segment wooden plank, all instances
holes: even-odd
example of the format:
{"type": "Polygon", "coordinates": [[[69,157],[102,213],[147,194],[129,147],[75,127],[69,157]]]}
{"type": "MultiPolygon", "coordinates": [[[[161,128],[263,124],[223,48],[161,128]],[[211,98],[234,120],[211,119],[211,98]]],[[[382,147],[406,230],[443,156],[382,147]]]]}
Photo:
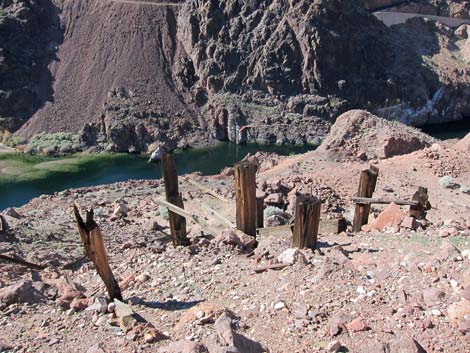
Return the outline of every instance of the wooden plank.
{"type": "MultiPolygon", "coordinates": [[[[178,179],[173,156],[165,151],[165,149],[162,145],[160,148],[161,154],[161,164],[163,177],[164,181],[166,198],[168,202],[180,208],[184,208],[182,197],[179,192],[178,179]]],[[[191,244],[187,237],[186,222],[186,218],[181,216],[175,212],[169,211],[169,220],[172,239],[174,246],[187,246],[191,244]]]]}
{"type": "Polygon", "coordinates": [[[23,260],[13,257],[5,256],[7,255],[1,255],[0,253],[0,261],[2,261],[16,264],[27,267],[28,268],[38,270],[42,270],[46,268],[46,266],[36,264],[23,260]]]}
{"type": "Polygon", "coordinates": [[[353,197],[352,199],[355,203],[364,204],[389,204],[394,203],[398,205],[406,205],[415,206],[420,203],[418,202],[420,201],[412,200],[390,199],[373,198],[359,197],[353,197]]]}
{"type": "Polygon", "coordinates": [[[236,225],[221,214],[213,209],[205,203],[199,202],[199,203],[204,210],[216,218],[228,227],[231,228],[236,228],[236,225]]]}
{"type": "MultiPolygon", "coordinates": [[[[318,234],[338,234],[341,232],[346,230],[346,222],[344,218],[338,218],[340,219],[322,220],[320,222],[318,234]]],[[[290,225],[274,226],[275,227],[259,228],[257,230],[257,234],[261,236],[271,236],[283,234],[287,233],[292,234],[294,226],[294,224],[288,224],[290,225]]]]}
{"type": "Polygon", "coordinates": [[[251,236],[256,236],[257,217],[256,206],[256,177],[257,165],[251,162],[246,160],[235,164],[235,181],[236,203],[236,224],[238,229],[251,236]]]}
{"type": "Polygon", "coordinates": [[[75,218],[80,236],[81,237],[84,248],[85,255],[93,262],[97,271],[104,283],[111,299],[118,299],[122,301],[122,296],[120,288],[110,268],[104,241],[99,227],[93,219],[93,210],[87,211],[86,214],[86,222],[83,221],[77,206],[74,204],[74,210],[75,218]]]}
{"type": "Polygon", "coordinates": [[[196,215],[190,213],[181,208],[170,203],[164,200],[158,199],[154,199],[153,201],[157,204],[166,207],[171,211],[183,217],[192,221],[200,226],[206,234],[212,235],[216,236],[219,232],[211,227],[199,217],[196,215]]]}
{"type": "MultiPolygon", "coordinates": [[[[375,190],[379,170],[376,167],[372,166],[370,168],[361,172],[360,176],[360,180],[358,190],[358,197],[371,198],[375,190]]],[[[371,204],[357,204],[355,210],[353,225],[353,231],[356,232],[360,231],[363,225],[368,223],[371,204]]]]}
{"type": "Polygon", "coordinates": [[[281,263],[276,263],[278,264],[274,264],[263,266],[259,266],[254,268],[254,272],[256,273],[260,273],[264,272],[268,270],[280,270],[285,268],[291,266],[291,264],[281,263]]]}
{"type": "Polygon", "coordinates": [[[320,221],[321,201],[309,194],[297,195],[296,201],[295,216],[293,235],[293,247],[300,248],[316,249],[317,245],[317,239],[320,221]]]}

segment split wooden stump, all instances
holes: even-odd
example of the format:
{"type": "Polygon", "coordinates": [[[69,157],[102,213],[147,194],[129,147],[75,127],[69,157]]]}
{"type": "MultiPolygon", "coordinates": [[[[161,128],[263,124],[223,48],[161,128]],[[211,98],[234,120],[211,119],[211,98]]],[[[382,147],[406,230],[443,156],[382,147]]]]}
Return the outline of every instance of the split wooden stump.
{"type": "MultiPolygon", "coordinates": [[[[370,166],[370,168],[362,171],[360,177],[358,192],[358,197],[363,198],[371,198],[375,190],[379,171],[378,167],[370,166]]],[[[368,220],[371,207],[370,203],[357,203],[356,205],[353,224],[353,232],[357,232],[361,231],[362,226],[368,223],[368,220]]]]}
{"type": "Polygon", "coordinates": [[[122,296],[120,288],[115,278],[109,265],[107,254],[101,230],[93,218],[93,210],[87,211],[86,214],[86,221],[83,221],[77,206],[74,204],[74,212],[77,225],[84,249],[85,255],[92,261],[95,266],[97,271],[104,283],[111,299],[117,299],[122,301],[122,296]]]}
{"type": "MultiPolygon", "coordinates": [[[[166,196],[166,200],[170,203],[184,210],[184,206],[181,193],[179,192],[178,179],[173,156],[165,151],[164,147],[161,147],[161,164],[166,196]]],[[[186,218],[170,210],[169,211],[169,218],[172,241],[174,246],[186,246],[190,245],[190,241],[187,237],[186,218]]]]}
{"type": "Polygon", "coordinates": [[[235,164],[234,171],[235,169],[236,211],[236,224],[238,229],[251,236],[256,237],[256,230],[258,224],[256,190],[256,173],[258,168],[256,164],[246,160],[235,164]]]}
{"type": "Polygon", "coordinates": [[[308,248],[313,250],[317,248],[317,240],[320,221],[321,201],[312,195],[307,194],[297,195],[296,201],[295,214],[295,219],[293,233],[293,247],[300,248],[308,248]]]}

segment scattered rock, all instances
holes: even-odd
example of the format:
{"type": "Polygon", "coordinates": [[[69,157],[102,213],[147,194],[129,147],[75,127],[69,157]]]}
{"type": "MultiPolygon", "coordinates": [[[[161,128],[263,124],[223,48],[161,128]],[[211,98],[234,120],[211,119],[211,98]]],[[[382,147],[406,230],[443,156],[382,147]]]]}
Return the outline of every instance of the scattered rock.
{"type": "Polygon", "coordinates": [[[348,323],[347,325],[347,329],[351,332],[359,332],[368,330],[369,328],[362,320],[361,318],[356,318],[348,323]]]}
{"type": "Polygon", "coordinates": [[[290,264],[301,263],[306,264],[307,260],[305,256],[300,250],[295,248],[291,248],[284,251],[277,258],[278,262],[283,263],[290,264]]]}
{"type": "Polygon", "coordinates": [[[448,316],[451,323],[456,326],[458,325],[460,321],[464,319],[466,315],[470,315],[470,301],[469,301],[465,299],[462,299],[458,302],[454,303],[450,305],[449,306],[447,310],[448,316]]]}
{"type": "Polygon", "coordinates": [[[398,337],[393,341],[391,342],[390,347],[390,353],[426,353],[426,351],[417,341],[412,338],[408,337],[398,337]]]}
{"type": "Polygon", "coordinates": [[[422,297],[424,302],[428,307],[432,307],[441,303],[442,299],[445,297],[445,293],[443,290],[436,288],[427,288],[422,291],[422,297]]]}
{"type": "Polygon", "coordinates": [[[0,289],[0,302],[1,302],[7,305],[10,305],[14,303],[22,303],[35,304],[43,302],[47,299],[44,295],[33,286],[33,282],[24,280],[6,287],[0,289]]]}

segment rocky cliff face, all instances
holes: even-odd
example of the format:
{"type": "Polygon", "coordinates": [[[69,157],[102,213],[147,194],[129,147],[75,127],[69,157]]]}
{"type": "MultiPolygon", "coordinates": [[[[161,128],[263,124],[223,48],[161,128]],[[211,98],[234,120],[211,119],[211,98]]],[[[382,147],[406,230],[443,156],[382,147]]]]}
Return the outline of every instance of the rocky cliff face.
{"type": "MultiPolygon", "coordinates": [[[[380,116],[413,125],[456,120],[470,115],[470,42],[467,25],[454,30],[428,20],[414,19],[405,24],[388,28],[364,8],[364,1],[316,0],[273,0],[239,1],[190,0],[178,4],[158,2],[153,3],[134,1],[64,0],[60,20],[63,37],[56,53],[49,51],[41,60],[22,62],[22,56],[14,57],[9,50],[2,55],[29,74],[23,76],[24,81],[12,81],[12,70],[0,71],[23,92],[34,92],[39,99],[34,103],[18,99],[2,102],[0,114],[4,119],[11,116],[32,117],[17,133],[27,138],[39,132],[71,131],[82,134],[84,144],[98,143],[105,148],[117,151],[141,151],[160,141],[176,146],[192,145],[206,138],[273,143],[318,143],[328,132],[336,117],[348,110],[358,108],[369,110],[380,116]],[[23,112],[13,116],[13,102],[23,112]]],[[[34,12],[37,17],[45,16],[50,20],[43,23],[44,29],[57,28],[54,11],[47,14],[46,8],[54,9],[48,0],[10,2],[3,8],[14,8],[19,4],[42,4],[43,12],[34,12]]],[[[30,31],[26,37],[43,49],[51,36],[41,32],[42,42],[30,31]]]]}
{"type": "Polygon", "coordinates": [[[52,93],[50,89],[51,76],[47,69],[47,64],[54,58],[56,46],[61,42],[58,17],[58,9],[48,0],[0,0],[0,130],[16,130],[25,121],[47,100],[52,99],[52,93]]]}
{"type": "MultiPolygon", "coordinates": [[[[213,120],[211,125],[216,136],[233,138],[230,133],[230,121],[235,120],[232,125],[254,125],[255,135],[261,126],[276,123],[280,126],[288,125],[293,129],[296,121],[302,121],[296,134],[309,141],[341,112],[352,106],[366,106],[369,102],[377,104],[387,98],[399,96],[399,89],[387,67],[391,65],[394,59],[390,45],[386,40],[387,29],[353,1],[285,1],[277,0],[255,1],[208,1],[189,1],[180,13],[178,23],[178,36],[191,58],[195,73],[198,78],[194,85],[210,98],[206,108],[213,120]],[[256,115],[271,118],[269,122],[260,121],[256,115]],[[305,130],[309,124],[316,124],[319,129],[305,130]]],[[[277,136],[277,140],[283,140],[285,136],[277,136]]]]}
{"type": "Polygon", "coordinates": [[[238,139],[258,139],[285,142],[286,136],[281,127],[285,126],[299,138],[294,142],[311,141],[316,134],[321,135],[340,113],[348,109],[358,107],[366,108],[390,119],[396,119],[414,125],[421,125],[431,122],[457,120],[470,113],[467,98],[468,79],[464,53],[468,50],[467,25],[455,31],[419,18],[404,25],[387,28],[364,9],[358,1],[287,1],[271,0],[251,2],[233,0],[222,2],[208,0],[188,1],[180,13],[178,22],[179,38],[190,56],[197,79],[193,85],[208,98],[207,110],[214,136],[233,138],[232,126],[248,126],[246,134],[241,134],[238,139]],[[278,126],[276,137],[269,130],[274,124],[278,126]]]}

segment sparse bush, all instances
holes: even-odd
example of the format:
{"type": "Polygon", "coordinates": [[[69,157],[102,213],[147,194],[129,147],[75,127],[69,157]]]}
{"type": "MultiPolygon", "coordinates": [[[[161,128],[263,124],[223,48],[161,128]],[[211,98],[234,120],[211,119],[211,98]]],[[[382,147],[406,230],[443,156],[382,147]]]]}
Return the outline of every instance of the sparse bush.
{"type": "Polygon", "coordinates": [[[460,192],[467,194],[470,194],[470,187],[462,185],[460,187],[460,192]]]}
{"type": "Polygon", "coordinates": [[[5,143],[6,146],[14,148],[15,147],[26,144],[27,141],[23,138],[19,136],[15,136],[13,135],[9,137],[8,137],[5,143]]]}
{"type": "Polygon", "coordinates": [[[163,206],[159,206],[159,210],[160,216],[166,220],[170,219],[169,218],[169,212],[167,207],[163,206]]]}
{"type": "Polygon", "coordinates": [[[444,187],[446,188],[450,188],[452,187],[454,183],[453,182],[453,178],[450,176],[445,176],[439,179],[439,184],[444,187]]]}
{"type": "Polygon", "coordinates": [[[267,218],[274,215],[282,216],[284,213],[285,212],[281,209],[277,207],[271,206],[269,206],[265,208],[264,213],[264,217],[267,218]]]}
{"type": "Polygon", "coordinates": [[[36,135],[32,138],[27,147],[27,152],[36,153],[43,153],[49,155],[61,155],[76,152],[79,148],[80,143],[79,136],[71,133],[65,132],[53,133],[55,134],[41,133],[36,135]]]}

